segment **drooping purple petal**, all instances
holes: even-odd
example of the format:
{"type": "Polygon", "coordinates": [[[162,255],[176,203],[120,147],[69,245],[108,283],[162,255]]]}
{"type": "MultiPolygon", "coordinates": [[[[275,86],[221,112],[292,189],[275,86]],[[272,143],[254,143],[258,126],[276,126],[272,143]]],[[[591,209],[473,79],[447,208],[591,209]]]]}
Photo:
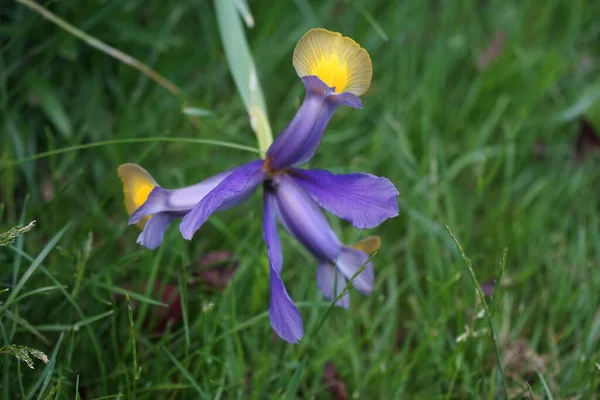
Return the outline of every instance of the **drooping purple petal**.
{"type": "Polygon", "coordinates": [[[339,255],[336,261],[336,266],[349,281],[357,272],[361,267],[365,267],[355,278],[352,285],[363,294],[368,296],[371,292],[374,284],[374,271],[373,266],[366,253],[349,247],[342,247],[339,255]]]}
{"type": "Polygon", "coordinates": [[[153,214],[139,235],[136,242],[137,243],[149,249],[156,249],[161,244],[166,230],[169,223],[178,216],[176,213],[166,212],[158,212],[160,213],[153,214]]]}
{"type": "Polygon", "coordinates": [[[265,191],[264,198],[264,209],[263,234],[264,240],[267,246],[268,256],[271,265],[275,270],[280,275],[283,263],[283,258],[280,239],[277,230],[277,221],[276,200],[273,194],[265,191]]]}
{"type": "Polygon", "coordinates": [[[291,175],[298,184],[307,191],[317,204],[339,217],[347,220],[360,229],[375,227],[387,219],[398,215],[397,190],[388,179],[365,173],[357,173],[337,175],[325,170],[304,170],[294,169],[291,175]]]}
{"type": "Polygon", "coordinates": [[[258,185],[265,179],[267,175],[263,168],[264,160],[257,160],[243,165],[232,170],[230,174],[223,179],[216,187],[200,200],[184,218],[180,226],[180,230],[184,239],[191,240],[194,234],[201,226],[214,212],[230,207],[243,201],[252,194],[258,185]]]}
{"type": "Polygon", "coordinates": [[[144,203],[136,210],[132,214],[128,222],[130,225],[136,223],[146,216],[162,212],[188,213],[195,205],[225,179],[231,173],[231,169],[212,176],[197,184],[179,189],[166,189],[158,186],[153,189],[144,203]]]}
{"type": "Polygon", "coordinates": [[[300,314],[289,295],[279,275],[272,266],[270,269],[270,280],[271,296],[269,310],[270,321],[273,328],[278,335],[284,340],[290,343],[298,343],[303,335],[303,322],[300,314]]]}
{"type": "MultiPolygon", "coordinates": [[[[320,262],[317,274],[317,285],[324,297],[330,300],[333,300],[339,296],[345,288],[347,281],[340,271],[337,271],[335,266],[329,262],[320,262]]],[[[349,293],[345,293],[335,304],[348,309],[349,305],[349,293]]]]}
{"type": "Polygon", "coordinates": [[[284,223],[284,227],[320,261],[334,261],[337,257],[340,250],[341,244],[335,233],[330,226],[327,220],[317,205],[306,192],[290,177],[286,174],[278,174],[273,179],[279,214],[284,223]]]}
{"type": "Polygon", "coordinates": [[[286,290],[284,285],[280,277],[283,261],[280,239],[277,232],[276,209],[275,199],[271,193],[265,192],[264,203],[264,239],[267,246],[270,265],[270,280],[271,296],[269,310],[271,324],[276,333],[284,340],[291,343],[297,343],[303,335],[303,322],[300,314],[286,290]]]}

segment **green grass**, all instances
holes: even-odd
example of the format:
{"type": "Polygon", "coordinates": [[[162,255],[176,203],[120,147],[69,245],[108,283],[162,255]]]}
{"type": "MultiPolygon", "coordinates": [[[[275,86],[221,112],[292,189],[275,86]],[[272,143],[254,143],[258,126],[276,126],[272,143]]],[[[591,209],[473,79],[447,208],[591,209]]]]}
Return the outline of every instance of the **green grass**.
{"type": "Polygon", "coordinates": [[[0,233],[35,220],[35,228],[0,250],[0,345],[25,346],[48,353],[48,364],[35,360],[33,370],[9,354],[1,355],[0,393],[2,398],[60,399],[333,398],[322,380],[324,365],[331,360],[352,399],[414,399],[503,398],[503,376],[510,398],[595,398],[599,384],[600,338],[600,224],[598,159],[592,156],[577,164],[571,155],[581,115],[600,128],[600,28],[596,0],[448,1],[248,1],[256,26],[247,32],[275,136],[291,120],[303,97],[303,88],[290,63],[295,42],[311,27],[323,26],[354,38],[371,53],[375,76],[362,111],[339,109],[311,166],[339,172],[364,171],[390,178],[400,190],[401,215],[370,231],[355,230],[346,222],[331,218],[332,225],[347,244],[376,233],[384,244],[374,259],[377,285],[368,299],[351,290],[351,310],[329,309],[315,287],[315,260],[288,236],[283,234],[285,261],[283,277],[304,318],[306,336],[299,345],[289,345],[273,336],[268,319],[268,278],[259,195],[239,208],[213,216],[191,243],[183,240],[172,225],[161,248],[152,252],[136,245],[137,227],[128,227],[116,167],[125,162],[141,163],[166,188],[188,185],[257,156],[243,149],[218,146],[212,140],[257,148],[242,99],[237,93],[222,46],[213,3],[207,0],[40,2],[75,27],[146,64],[182,89],[180,99],[135,69],[95,49],[17,2],[4,1],[0,18],[0,233]],[[230,286],[223,293],[187,285],[200,257],[214,250],[229,250],[240,263],[230,286]],[[182,295],[183,321],[157,340],[143,321],[164,311],[162,296],[153,289],[156,280],[176,285],[182,295]],[[492,314],[489,321],[475,287],[500,275],[504,250],[508,248],[501,284],[486,305],[492,314]],[[485,70],[478,70],[475,63],[499,31],[505,35],[503,52],[485,70]],[[181,110],[191,106],[213,113],[191,121],[181,110]],[[452,231],[472,265],[475,281],[446,227],[452,231]],[[117,294],[128,292],[134,306],[130,315],[127,301],[117,294]],[[533,151],[539,141],[546,146],[544,158],[533,151]]]}

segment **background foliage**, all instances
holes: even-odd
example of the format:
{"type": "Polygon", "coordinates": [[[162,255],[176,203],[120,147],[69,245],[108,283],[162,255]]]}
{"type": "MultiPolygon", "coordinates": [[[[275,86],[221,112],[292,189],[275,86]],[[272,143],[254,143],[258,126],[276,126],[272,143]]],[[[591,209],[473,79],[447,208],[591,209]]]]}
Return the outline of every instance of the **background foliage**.
{"type": "Polygon", "coordinates": [[[289,122],[303,98],[303,88],[290,63],[295,43],[308,28],[320,26],[351,36],[371,53],[375,76],[362,111],[338,110],[311,166],[341,172],[364,171],[390,178],[399,187],[401,215],[372,231],[359,231],[334,218],[331,223],[348,244],[375,233],[383,238],[382,250],[375,256],[376,288],[368,299],[353,291],[351,311],[330,308],[315,289],[315,261],[286,235],[284,278],[304,317],[307,334],[299,345],[287,345],[272,334],[268,320],[268,273],[261,233],[261,208],[257,196],[242,207],[214,216],[192,242],[183,241],[173,225],[159,251],[150,251],[136,246],[137,227],[128,227],[116,167],[125,161],[143,164],[165,188],[187,185],[257,156],[249,152],[207,144],[151,140],[147,138],[202,138],[257,147],[244,106],[235,88],[223,50],[212,1],[104,0],[42,2],[52,13],[158,71],[181,89],[179,98],[127,65],[93,48],[24,5],[4,0],[0,9],[0,232],[36,219],[36,228],[0,250],[0,301],[1,344],[25,346],[48,353],[48,365],[36,360],[32,370],[8,353],[0,357],[2,398],[123,399],[186,398],[499,398],[506,392],[511,397],[593,398],[597,392],[599,370],[600,232],[597,144],[594,128],[600,123],[599,4],[596,0],[318,1],[249,1],[256,26],[246,31],[275,135],[289,122]],[[461,243],[492,310],[494,341],[471,276],[445,225],[461,243]],[[132,138],[137,140],[63,152],[65,147],[132,138]],[[187,106],[197,110],[193,121],[183,112],[187,106]],[[504,249],[508,249],[502,277],[499,281],[504,249]],[[234,264],[238,267],[227,286],[227,279],[234,264]]]}

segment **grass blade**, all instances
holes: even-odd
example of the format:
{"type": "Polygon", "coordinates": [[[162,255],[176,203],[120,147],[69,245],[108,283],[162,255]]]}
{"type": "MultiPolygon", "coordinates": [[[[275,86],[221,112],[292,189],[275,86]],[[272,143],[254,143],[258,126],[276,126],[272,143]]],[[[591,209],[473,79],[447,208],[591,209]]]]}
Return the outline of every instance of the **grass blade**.
{"type": "Polygon", "coordinates": [[[38,399],[42,398],[42,396],[49,383],[55,368],[57,356],[62,344],[62,342],[65,334],[61,334],[55,347],[53,351],[49,361],[41,375],[28,394],[26,400],[32,399],[34,395],[38,392],[38,387],[39,389],[38,399]]]}
{"type": "Polygon", "coordinates": [[[144,295],[134,292],[130,290],[111,285],[98,282],[92,282],[93,285],[109,290],[114,293],[118,293],[123,295],[128,296],[140,302],[163,307],[167,307],[168,304],[158,301],[144,295]]]}
{"type": "Polygon", "coordinates": [[[41,152],[29,157],[19,160],[3,164],[0,164],[0,170],[34,160],[48,157],[60,154],[76,151],[106,146],[126,144],[141,143],[167,142],[174,143],[181,143],[204,144],[224,147],[256,153],[260,153],[258,149],[248,146],[232,143],[216,140],[205,139],[187,138],[154,137],[152,138],[132,138],[109,140],[70,146],[45,152],[41,152]]]}
{"type": "Polygon", "coordinates": [[[40,265],[49,253],[56,245],[62,237],[70,224],[68,224],[60,230],[46,245],[40,253],[34,260],[30,266],[25,272],[19,281],[14,287],[11,293],[6,301],[0,309],[0,317],[4,314],[9,306],[14,300],[17,296],[25,284],[40,265]]]}
{"type": "Polygon", "coordinates": [[[296,398],[297,391],[300,381],[301,377],[306,365],[308,356],[306,354],[298,367],[287,388],[284,399],[288,400],[292,400],[296,398]]]}
{"type": "Polygon", "coordinates": [[[127,305],[128,309],[128,316],[130,325],[131,339],[131,346],[132,348],[133,362],[134,380],[138,380],[140,375],[140,368],[138,367],[137,356],[136,332],[133,317],[133,311],[130,298],[128,294],[126,294],[127,305]]]}
{"type": "Polygon", "coordinates": [[[246,0],[234,0],[234,4],[244,21],[247,27],[250,28],[254,27],[254,19],[252,15],[246,0]]]}
{"type": "Polygon", "coordinates": [[[536,371],[536,372],[541,382],[544,389],[545,394],[547,399],[549,400],[553,400],[554,399],[552,393],[548,384],[542,373],[537,370],[536,371]]]}
{"type": "Polygon", "coordinates": [[[181,91],[178,87],[166,78],[140,61],[112,47],[89,35],[55,15],[47,9],[31,0],[15,0],[24,5],[43,17],[60,27],[91,46],[110,56],[115,58],[124,63],[131,66],[141,72],[176,96],[179,96],[181,91]]]}
{"type": "Polygon", "coordinates": [[[204,392],[198,383],[187,369],[170,353],[167,349],[163,347],[163,350],[165,353],[171,360],[184,377],[190,382],[201,398],[206,399],[210,398],[207,393],[204,392]]]}
{"type": "Polygon", "coordinates": [[[492,316],[484,295],[483,291],[477,279],[471,262],[464,251],[458,240],[454,235],[448,225],[445,226],[455,244],[469,271],[478,295],[484,308],[490,330],[495,351],[498,370],[501,378],[503,390],[504,398],[509,399],[508,390],[506,385],[506,381],[502,367],[500,353],[495,332],[493,327],[492,316]]]}

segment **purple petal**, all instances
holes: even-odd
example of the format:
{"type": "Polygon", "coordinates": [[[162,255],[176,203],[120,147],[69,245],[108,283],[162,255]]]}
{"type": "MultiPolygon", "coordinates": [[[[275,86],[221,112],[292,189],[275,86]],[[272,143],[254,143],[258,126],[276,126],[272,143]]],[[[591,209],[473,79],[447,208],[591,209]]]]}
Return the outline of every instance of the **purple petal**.
{"type": "Polygon", "coordinates": [[[322,110],[305,142],[290,165],[301,165],[306,163],[311,160],[321,144],[324,134],[326,128],[333,115],[334,112],[337,108],[337,104],[327,101],[323,107],[322,110]]]}
{"type": "MultiPolygon", "coordinates": [[[[347,283],[346,279],[341,272],[336,270],[335,266],[328,262],[320,263],[317,273],[317,285],[324,297],[330,300],[337,298],[344,289],[347,283]]],[[[349,293],[345,293],[335,304],[348,309],[349,305],[349,293]]]]}
{"type": "MultiPolygon", "coordinates": [[[[305,148],[312,132],[324,106],[327,95],[331,94],[334,91],[316,77],[311,76],[302,78],[306,90],[306,94],[303,103],[290,123],[277,137],[268,150],[266,154],[270,167],[274,170],[279,170],[293,165],[295,161],[302,157],[301,150],[305,148]]],[[[321,124],[323,130],[325,125],[321,124]]]]}
{"type": "Polygon", "coordinates": [[[355,278],[352,285],[363,294],[368,296],[371,292],[374,284],[374,269],[366,253],[349,247],[343,247],[336,261],[336,265],[339,270],[349,281],[363,265],[365,267],[355,278]]]}
{"type": "Polygon", "coordinates": [[[319,205],[339,217],[347,220],[359,229],[375,227],[387,219],[398,215],[398,205],[397,201],[398,191],[388,179],[365,173],[356,173],[341,175],[337,175],[325,170],[302,170],[294,169],[291,175],[298,184],[302,186],[319,205]]]}
{"type": "Polygon", "coordinates": [[[319,207],[303,189],[290,177],[285,174],[278,174],[273,179],[279,214],[283,222],[284,227],[320,261],[334,261],[337,257],[340,250],[341,244],[319,207]]]}
{"type": "Polygon", "coordinates": [[[156,249],[162,242],[167,226],[173,219],[177,217],[177,214],[168,212],[161,212],[153,215],[146,224],[137,239],[137,243],[149,249],[156,249]]]}
{"type": "Polygon", "coordinates": [[[218,185],[230,174],[232,170],[228,170],[208,178],[200,183],[191,186],[178,189],[166,189],[157,186],[151,191],[146,200],[131,216],[128,223],[131,225],[136,223],[146,216],[166,211],[170,212],[185,213],[189,212],[195,205],[218,185]]]}
{"type": "Polygon", "coordinates": [[[298,343],[303,335],[303,324],[301,315],[288,294],[282,281],[276,270],[271,265],[270,272],[270,278],[271,296],[269,310],[270,321],[273,328],[278,335],[284,340],[290,343],[298,343]]]}
{"type": "Polygon", "coordinates": [[[283,263],[283,259],[281,245],[277,230],[277,223],[276,200],[273,194],[266,192],[264,198],[264,220],[263,224],[264,234],[264,240],[267,246],[268,256],[271,267],[279,274],[281,271],[283,263]]]}
{"type": "Polygon", "coordinates": [[[293,162],[289,164],[295,166],[305,164],[313,158],[321,143],[324,135],[324,132],[335,111],[339,106],[344,105],[357,109],[362,109],[362,102],[357,96],[348,92],[338,94],[332,94],[328,96],[322,109],[310,133],[301,149],[298,152],[293,162]]]}
{"type": "Polygon", "coordinates": [[[171,210],[184,211],[189,211],[203,198],[209,193],[227,177],[230,175],[233,169],[231,169],[217,174],[208,178],[197,184],[182,188],[169,190],[168,199],[168,205],[171,210]]]}
{"type": "Polygon", "coordinates": [[[138,222],[143,218],[149,215],[155,214],[169,210],[167,203],[168,199],[168,190],[162,188],[158,186],[153,188],[146,200],[140,207],[133,212],[128,221],[129,226],[138,222]]]}
{"type": "Polygon", "coordinates": [[[211,191],[199,201],[197,205],[183,218],[180,228],[183,237],[190,241],[194,234],[201,226],[215,211],[230,207],[241,202],[251,195],[259,184],[267,177],[266,173],[263,169],[264,160],[257,160],[236,168],[211,191]]]}
{"type": "Polygon", "coordinates": [[[333,88],[328,86],[316,76],[303,76],[302,80],[304,84],[306,93],[303,103],[291,122],[276,139],[267,152],[267,159],[272,170],[277,171],[295,165],[306,163],[313,157],[322,140],[325,129],[333,114],[338,107],[344,105],[359,109],[362,108],[362,103],[358,97],[351,93],[336,94],[333,88]]]}
{"type": "Polygon", "coordinates": [[[363,107],[361,100],[354,94],[349,92],[345,92],[338,94],[329,96],[328,101],[337,105],[338,106],[343,105],[348,106],[352,108],[358,109],[362,109],[363,107]]]}

